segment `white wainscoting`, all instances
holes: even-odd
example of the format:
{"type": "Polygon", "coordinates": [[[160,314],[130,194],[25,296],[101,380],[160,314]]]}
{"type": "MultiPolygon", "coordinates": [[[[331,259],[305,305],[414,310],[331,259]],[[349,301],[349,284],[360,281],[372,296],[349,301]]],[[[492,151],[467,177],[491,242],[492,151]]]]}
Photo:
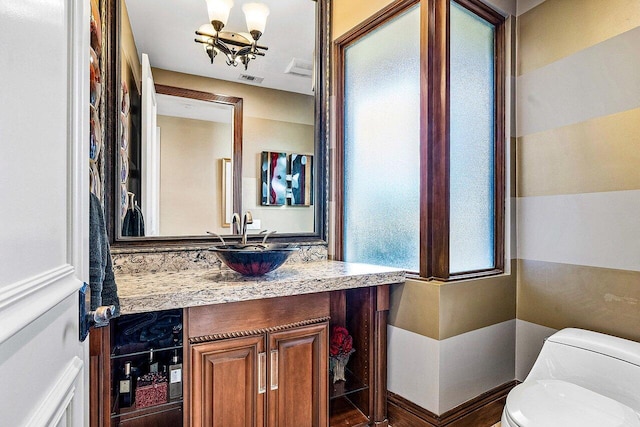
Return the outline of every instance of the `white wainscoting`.
{"type": "Polygon", "coordinates": [[[523,382],[531,369],[541,350],[545,339],[555,333],[558,330],[518,319],[516,321],[516,379],[523,382]]]}
{"type": "Polygon", "coordinates": [[[439,406],[439,366],[440,360],[439,341],[396,327],[388,325],[388,390],[436,414],[439,406]]]}
{"type": "Polygon", "coordinates": [[[388,390],[435,414],[439,415],[498,386],[513,380],[515,376],[516,321],[514,319],[459,335],[440,341],[389,325],[388,330],[388,390]]]}

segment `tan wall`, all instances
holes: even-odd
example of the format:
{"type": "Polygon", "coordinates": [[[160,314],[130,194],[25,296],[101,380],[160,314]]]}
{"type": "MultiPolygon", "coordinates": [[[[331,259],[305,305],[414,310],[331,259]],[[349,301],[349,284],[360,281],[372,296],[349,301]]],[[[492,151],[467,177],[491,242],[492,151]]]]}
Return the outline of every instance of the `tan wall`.
{"type": "Polygon", "coordinates": [[[518,75],[524,74],[576,53],[636,27],[640,18],[640,2],[633,0],[546,0],[536,7],[518,17],[519,37],[519,60],[518,75]]]}
{"type": "Polygon", "coordinates": [[[584,328],[640,341],[640,273],[631,271],[528,260],[520,260],[519,270],[520,274],[520,285],[518,289],[518,318],[555,329],[561,329],[568,326],[584,328]]]}
{"type": "Polygon", "coordinates": [[[120,34],[121,56],[121,74],[127,81],[129,88],[133,88],[134,83],[139,94],[141,91],[140,85],[141,83],[141,68],[140,59],[134,39],[128,13],[126,6],[125,1],[121,0],[121,29],[120,34]],[[128,81],[128,75],[129,77],[128,69],[131,69],[136,80],[133,82],[128,81]]]}
{"type": "Polygon", "coordinates": [[[356,0],[332,0],[332,36],[334,40],[393,2],[392,0],[372,0],[368,1],[356,0]]]}
{"type": "MultiPolygon", "coordinates": [[[[516,284],[516,274],[511,274],[458,282],[445,283],[432,281],[407,280],[405,284],[393,286],[391,292],[391,307],[389,320],[392,325],[437,340],[443,340],[478,329],[507,321],[515,318],[516,284]]],[[[512,272],[516,267],[516,261],[512,260],[512,272]]]]}
{"type": "Polygon", "coordinates": [[[222,209],[221,201],[222,181],[221,158],[231,158],[231,125],[206,121],[158,115],[158,124],[160,131],[160,235],[203,235],[207,230],[226,235],[227,229],[222,229],[222,209]],[[222,140],[225,143],[215,143],[222,140]]]}
{"type": "Polygon", "coordinates": [[[640,2],[633,0],[547,0],[518,17],[518,159],[518,253],[519,263],[517,318],[543,328],[580,327],[640,340],[640,219],[640,72],[640,2]]]}

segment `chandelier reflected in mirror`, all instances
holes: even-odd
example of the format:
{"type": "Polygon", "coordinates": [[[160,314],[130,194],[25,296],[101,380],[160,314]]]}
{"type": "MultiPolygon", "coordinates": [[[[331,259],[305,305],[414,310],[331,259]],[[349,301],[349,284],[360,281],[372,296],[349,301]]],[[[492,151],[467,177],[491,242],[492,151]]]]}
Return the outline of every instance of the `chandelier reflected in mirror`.
{"type": "Polygon", "coordinates": [[[204,48],[212,63],[217,55],[221,53],[225,56],[227,65],[232,66],[243,65],[246,70],[250,61],[258,56],[263,56],[268,48],[257,44],[264,31],[269,10],[267,6],[261,3],[248,3],[243,5],[242,9],[245,15],[248,33],[242,33],[227,31],[222,31],[226,24],[233,4],[232,0],[206,0],[209,17],[211,23],[203,25],[197,30],[195,42],[203,44],[204,48]]]}

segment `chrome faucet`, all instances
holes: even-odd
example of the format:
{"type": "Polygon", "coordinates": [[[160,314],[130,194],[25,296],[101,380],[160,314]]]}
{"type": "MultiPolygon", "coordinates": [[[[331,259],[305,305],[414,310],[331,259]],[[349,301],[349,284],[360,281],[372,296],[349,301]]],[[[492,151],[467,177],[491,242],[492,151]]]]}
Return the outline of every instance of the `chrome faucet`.
{"type": "Polygon", "coordinates": [[[234,213],[232,219],[232,226],[234,229],[234,234],[238,234],[241,235],[241,244],[246,246],[247,242],[247,230],[248,232],[247,224],[253,224],[253,220],[252,215],[250,211],[246,211],[242,219],[242,222],[240,222],[240,216],[238,213],[234,213]]]}

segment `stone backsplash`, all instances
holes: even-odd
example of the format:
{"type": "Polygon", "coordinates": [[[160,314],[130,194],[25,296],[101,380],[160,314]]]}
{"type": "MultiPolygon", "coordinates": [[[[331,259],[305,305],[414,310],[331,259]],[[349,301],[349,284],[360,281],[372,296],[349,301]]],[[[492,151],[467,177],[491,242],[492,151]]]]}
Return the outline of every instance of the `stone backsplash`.
{"type": "MultiPolygon", "coordinates": [[[[116,274],[128,274],[162,272],[180,271],[184,270],[195,269],[229,270],[219,259],[216,254],[203,247],[185,247],[125,248],[112,248],[113,269],[116,274]]],[[[327,246],[323,244],[299,244],[300,250],[289,258],[285,264],[325,260],[328,258],[327,246]]]]}

